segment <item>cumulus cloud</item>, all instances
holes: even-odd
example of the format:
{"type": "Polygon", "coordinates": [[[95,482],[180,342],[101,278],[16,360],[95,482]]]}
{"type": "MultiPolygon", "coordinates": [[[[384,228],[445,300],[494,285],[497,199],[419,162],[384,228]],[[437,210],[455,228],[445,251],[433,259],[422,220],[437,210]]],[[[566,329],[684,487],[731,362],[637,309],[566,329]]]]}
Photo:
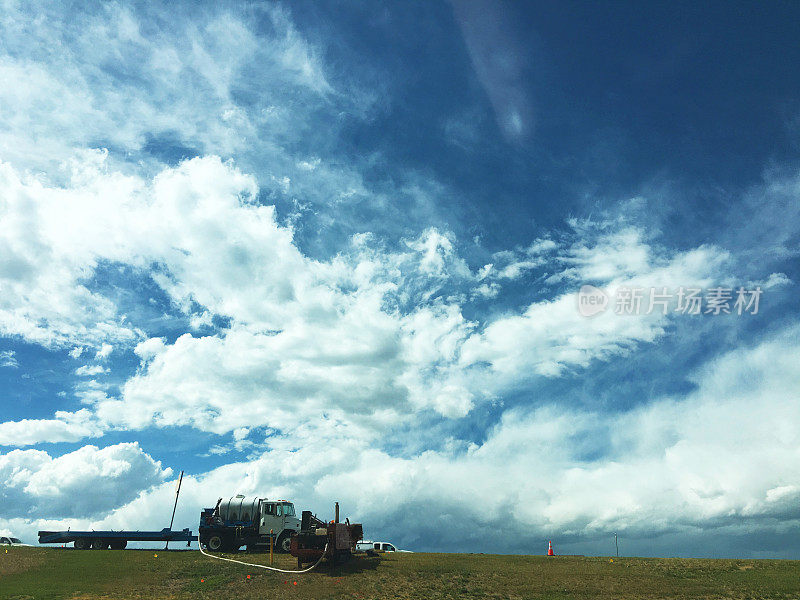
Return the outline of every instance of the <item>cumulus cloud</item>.
{"type": "Polygon", "coordinates": [[[0,497],[3,502],[3,517],[7,519],[16,517],[41,518],[91,517],[107,512],[136,498],[140,492],[164,480],[171,472],[144,452],[137,443],[123,443],[100,449],[94,446],[87,446],[55,458],[41,450],[16,450],[0,455],[0,497]]]}
{"type": "MultiPolygon", "coordinates": [[[[800,491],[794,483],[800,475],[797,451],[800,434],[800,403],[797,394],[800,372],[792,359],[799,349],[795,332],[776,336],[755,346],[732,351],[695,371],[696,390],[682,399],[663,396],[644,406],[617,414],[567,408],[550,398],[537,409],[519,408],[507,411],[481,444],[460,444],[410,457],[393,455],[356,436],[338,438],[335,444],[310,443],[297,445],[295,439],[279,437],[263,455],[249,462],[226,465],[189,481],[185,501],[189,506],[212,505],[218,495],[241,493],[288,497],[325,515],[331,498],[339,499],[348,515],[367,524],[369,536],[389,537],[398,543],[421,549],[439,550],[481,542],[483,550],[522,550],[555,533],[565,540],[591,540],[616,531],[628,539],[681,532],[688,539],[710,525],[731,537],[756,528],[771,529],[782,520],[800,518],[796,506],[800,491]],[[407,514],[422,510],[436,518],[409,526],[407,514]],[[470,528],[455,526],[469,521],[470,528]]],[[[161,487],[108,517],[117,524],[158,504],[167,492],[161,487]]],[[[186,507],[186,522],[194,516],[186,507]]]]}
{"type": "MultiPolygon", "coordinates": [[[[754,531],[775,532],[785,523],[798,522],[798,442],[800,438],[798,390],[800,371],[792,358],[799,351],[795,327],[751,347],[731,351],[694,371],[696,390],[684,397],[661,396],[649,404],[616,414],[567,407],[549,398],[536,409],[518,408],[506,411],[482,443],[461,443],[411,456],[395,455],[350,432],[338,437],[298,444],[298,439],[278,436],[267,451],[247,462],[227,464],[203,475],[185,478],[177,522],[193,523],[199,506],[212,506],[218,496],[239,493],[290,498],[302,507],[326,516],[332,497],[339,500],[346,515],[365,524],[367,536],[388,538],[403,546],[435,551],[478,544],[485,551],[527,551],[541,546],[541,540],[557,534],[560,540],[588,543],[617,532],[633,546],[640,537],[657,546],[659,537],[679,534],[689,545],[709,536],[709,526],[724,540],[754,531]],[[408,526],[408,513],[436,515],[408,526]]],[[[109,527],[145,526],[174,491],[173,484],[154,487],[91,525],[109,527]]]]}
{"type": "Polygon", "coordinates": [[[56,411],[54,419],[24,419],[17,421],[8,421],[0,423],[0,446],[26,446],[45,442],[49,443],[58,442],[75,442],[88,437],[98,437],[103,434],[103,429],[97,421],[92,412],[85,408],[74,412],[56,411]]]}
{"type": "Polygon", "coordinates": [[[109,357],[113,351],[113,346],[107,343],[103,343],[100,348],[95,355],[95,359],[103,361],[109,357]]]}
{"type": "Polygon", "coordinates": [[[137,344],[133,352],[144,361],[150,360],[163,351],[166,347],[163,338],[150,338],[137,344]]]}
{"type": "MultiPolygon", "coordinates": [[[[669,252],[653,246],[644,231],[623,222],[573,222],[557,241],[541,240],[493,260],[504,268],[547,272],[564,287],[557,295],[480,322],[464,318],[461,297],[444,293],[454,280],[476,286],[503,280],[488,268],[472,271],[458,255],[455,237],[432,228],[391,251],[366,236],[355,237],[350,248],[327,261],[308,258],[296,245],[291,228],[277,222],[274,208],[257,202],[259,187],[253,178],[218,158],[192,158],[149,179],[106,171],[103,160],[88,164],[70,189],[69,212],[54,202],[64,192],[7,170],[21,197],[36,193],[41,210],[34,221],[41,241],[74,277],[67,289],[78,284],[82,272],[98,261],[124,263],[146,271],[180,312],[227,318],[228,326],[203,335],[183,334],[171,342],[124,325],[111,310],[108,315],[115,328],[130,331],[129,337],[91,336],[91,316],[81,332],[66,326],[86,318],[78,312],[51,313],[47,333],[58,331],[64,344],[96,343],[98,361],[109,355],[113,346],[125,342],[142,361],[138,372],[122,384],[119,396],[94,383],[80,392],[87,407],[73,415],[61,413],[54,418],[0,424],[0,432],[11,446],[95,436],[108,429],[142,430],[157,427],[187,426],[221,435],[236,432],[230,446],[216,445],[213,452],[252,451],[256,457],[242,483],[241,465],[229,465],[198,479],[195,504],[220,490],[299,495],[297,499],[317,506],[332,495],[348,501],[356,514],[412,544],[444,548],[457,537],[430,542],[424,529],[415,530],[413,538],[392,527],[391,517],[419,506],[437,506],[445,522],[474,521],[484,535],[524,521],[540,533],[558,530],[582,537],[613,526],[635,532],[653,526],[660,496],[684,503],[681,519],[718,518],[702,498],[718,493],[717,487],[699,488],[667,475],[686,467],[700,435],[675,415],[670,399],[650,405],[642,415],[609,416],[545,406],[507,411],[482,443],[470,445],[455,438],[412,457],[391,454],[383,443],[388,433],[440,418],[456,420],[534,377],[554,377],[630,351],[664,335],[670,319],[658,313],[628,319],[609,313],[589,321],[578,314],[573,287],[582,280],[604,285],[704,285],[725,274],[727,253],[712,246],[669,252]],[[636,435],[625,442],[637,449],[627,463],[621,454],[595,465],[576,458],[575,439],[600,439],[630,422],[636,435]],[[662,411],[678,424],[658,442],[646,426],[662,411]],[[642,466],[659,477],[623,486],[642,466]],[[250,428],[267,428],[274,433],[263,443],[250,439],[250,428]],[[618,481],[620,491],[602,495],[608,481],[618,481]],[[369,504],[348,490],[349,485],[373,500],[369,504]],[[398,484],[408,493],[387,499],[398,484]],[[603,497],[602,512],[586,503],[603,497]],[[479,515],[470,507],[477,502],[484,508],[479,515]],[[72,221],[69,229],[52,226],[72,221]],[[112,184],[116,194],[102,193],[112,184]]],[[[720,482],[726,510],[770,511],[773,504],[758,505],[758,493],[782,506],[793,493],[772,476],[740,498],[730,495],[731,482],[720,482]]],[[[36,311],[53,311],[53,304],[20,304],[32,324],[42,322],[36,311]]],[[[124,506],[116,516],[146,513],[147,499],[124,506]]],[[[695,410],[718,411],[700,395],[690,398],[695,410]]],[[[679,515],[672,513],[657,525],[665,533],[679,515]]],[[[31,493],[47,494],[41,479],[32,479],[31,493]]],[[[714,452],[723,452],[738,441],[722,440],[714,452]]],[[[134,499],[113,496],[119,507],[134,499]]]]}
{"type": "MultiPolygon", "coordinates": [[[[429,227],[396,251],[386,250],[365,237],[354,239],[350,250],[327,261],[310,259],[295,245],[292,229],[277,222],[274,207],[257,203],[259,188],[253,178],[215,157],[196,158],[163,170],[151,180],[104,170],[104,154],[94,153],[66,192],[6,170],[17,191],[6,201],[10,214],[22,211],[23,199],[35,196],[36,216],[24,236],[36,236],[52,257],[37,282],[42,303],[20,294],[6,299],[6,334],[28,332],[30,339],[43,343],[96,341],[96,359],[105,361],[114,349],[107,336],[138,342],[133,351],[143,360],[142,370],[124,384],[119,398],[91,388],[81,394],[105,427],[139,428],[189,425],[218,434],[254,424],[291,432],[306,420],[320,424],[333,417],[373,436],[388,424],[403,425],[419,411],[430,411],[458,419],[511,383],[522,381],[530,373],[550,377],[656,340],[667,321],[661,315],[624,319],[610,313],[589,321],[578,315],[572,290],[549,300],[533,302],[520,314],[502,315],[480,326],[464,318],[458,297],[443,295],[456,282],[472,285],[492,277],[487,267],[475,274],[457,254],[454,235],[429,227]],[[229,328],[206,336],[181,335],[173,344],[146,335],[108,308],[107,327],[98,328],[97,314],[66,301],[54,304],[49,299],[80,287],[81,275],[99,261],[128,264],[147,273],[181,312],[230,319],[229,328]],[[55,287],[49,277],[57,269],[64,288],[55,287]],[[69,208],[61,199],[68,192],[69,208]]],[[[588,280],[614,285],[685,284],[704,282],[725,263],[725,253],[711,247],[669,254],[656,254],[639,230],[623,223],[576,223],[560,244],[543,238],[518,251],[530,265],[547,263],[565,282],[588,280]]],[[[78,376],[103,373],[101,365],[79,367],[78,376]]],[[[503,270],[524,268],[514,256],[503,270]]]]}

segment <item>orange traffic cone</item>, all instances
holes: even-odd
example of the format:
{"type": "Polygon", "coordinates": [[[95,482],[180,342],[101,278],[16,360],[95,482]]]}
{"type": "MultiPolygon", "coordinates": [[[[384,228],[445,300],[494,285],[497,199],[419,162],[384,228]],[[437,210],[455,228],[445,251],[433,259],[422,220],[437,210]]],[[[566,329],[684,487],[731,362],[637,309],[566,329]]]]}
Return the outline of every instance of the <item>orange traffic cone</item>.
{"type": "Polygon", "coordinates": [[[552,545],[552,541],[549,541],[548,544],[548,551],[547,555],[550,556],[554,556],[553,548],[552,545]]]}

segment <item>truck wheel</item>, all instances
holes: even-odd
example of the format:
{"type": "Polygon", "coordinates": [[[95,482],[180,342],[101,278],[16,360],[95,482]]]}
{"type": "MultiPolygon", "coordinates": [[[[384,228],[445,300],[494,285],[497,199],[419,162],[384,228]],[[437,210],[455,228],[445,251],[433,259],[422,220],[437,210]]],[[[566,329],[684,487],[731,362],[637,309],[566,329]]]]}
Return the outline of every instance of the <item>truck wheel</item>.
{"type": "Polygon", "coordinates": [[[79,538],[74,541],[74,548],[79,550],[83,550],[91,548],[91,541],[86,538],[79,538]]]}
{"type": "Polygon", "coordinates": [[[111,549],[115,549],[120,550],[125,549],[127,545],[127,540],[116,540],[111,542],[110,541],[110,545],[111,549]]]}
{"type": "Polygon", "coordinates": [[[279,552],[289,553],[291,548],[291,534],[294,532],[283,532],[279,538],[277,544],[277,548],[279,552]]]}
{"type": "Polygon", "coordinates": [[[223,541],[220,535],[213,535],[208,539],[207,544],[208,549],[213,552],[218,552],[222,550],[223,546],[223,541]]]}
{"type": "Polygon", "coordinates": [[[92,549],[107,549],[110,545],[108,541],[98,538],[92,540],[91,545],[92,549]]]}

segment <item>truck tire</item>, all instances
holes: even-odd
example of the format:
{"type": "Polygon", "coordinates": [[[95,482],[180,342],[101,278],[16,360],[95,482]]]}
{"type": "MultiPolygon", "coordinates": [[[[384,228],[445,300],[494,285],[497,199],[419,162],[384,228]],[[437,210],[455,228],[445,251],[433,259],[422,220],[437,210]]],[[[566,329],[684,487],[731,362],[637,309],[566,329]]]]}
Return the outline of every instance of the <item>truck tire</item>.
{"type": "Polygon", "coordinates": [[[209,537],[206,545],[209,550],[213,552],[218,552],[223,550],[224,544],[223,540],[221,536],[216,534],[209,537]]]}
{"type": "Polygon", "coordinates": [[[276,547],[276,551],[284,553],[289,553],[291,548],[291,535],[295,532],[291,531],[285,531],[279,536],[276,547]]]}
{"type": "Polygon", "coordinates": [[[91,548],[91,541],[88,539],[83,537],[75,539],[74,544],[74,548],[79,550],[83,550],[91,548]]]}
{"type": "Polygon", "coordinates": [[[125,549],[127,545],[127,540],[115,540],[110,542],[110,545],[111,549],[115,549],[120,550],[125,549]]]}
{"type": "Polygon", "coordinates": [[[110,545],[108,541],[100,538],[96,538],[92,540],[91,545],[92,549],[107,549],[110,545]]]}

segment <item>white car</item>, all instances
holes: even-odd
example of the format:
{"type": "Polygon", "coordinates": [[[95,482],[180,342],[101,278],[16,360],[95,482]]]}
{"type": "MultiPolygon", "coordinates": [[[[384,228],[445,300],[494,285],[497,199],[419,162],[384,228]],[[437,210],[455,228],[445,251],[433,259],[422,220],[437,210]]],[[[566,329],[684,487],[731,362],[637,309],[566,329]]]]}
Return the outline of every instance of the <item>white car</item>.
{"type": "Polygon", "coordinates": [[[0,537],[0,546],[30,546],[29,544],[25,544],[18,538],[7,536],[8,537],[0,537]]]}

